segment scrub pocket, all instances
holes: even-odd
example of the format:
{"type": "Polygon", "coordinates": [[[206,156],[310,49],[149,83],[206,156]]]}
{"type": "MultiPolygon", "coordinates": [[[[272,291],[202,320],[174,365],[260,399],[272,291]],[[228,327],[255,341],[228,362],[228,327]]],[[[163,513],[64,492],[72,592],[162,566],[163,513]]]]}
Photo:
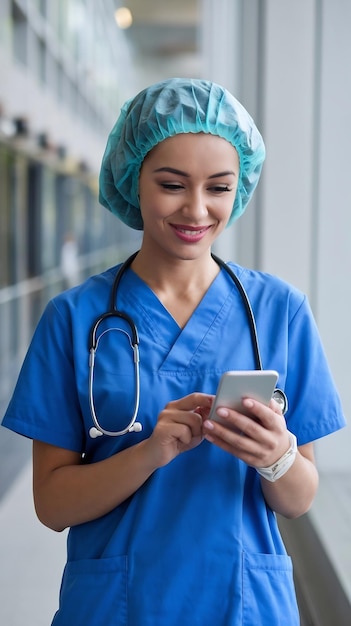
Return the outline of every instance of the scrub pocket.
{"type": "Polygon", "coordinates": [[[286,555],[245,554],[243,556],[243,626],[299,626],[300,622],[294,586],[292,562],[290,557],[286,555]]]}
{"type": "Polygon", "coordinates": [[[113,558],[73,561],[67,563],[64,572],[60,594],[60,605],[51,626],[83,625],[96,626],[127,626],[127,557],[123,556],[113,558]]]}

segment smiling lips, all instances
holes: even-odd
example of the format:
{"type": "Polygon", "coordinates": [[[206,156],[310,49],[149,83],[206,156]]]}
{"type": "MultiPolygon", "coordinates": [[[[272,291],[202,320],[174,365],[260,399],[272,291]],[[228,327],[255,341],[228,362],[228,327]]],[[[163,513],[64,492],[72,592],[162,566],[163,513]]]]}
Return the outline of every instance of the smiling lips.
{"type": "Polygon", "coordinates": [[[170,224],[178,238],[185,242],[190,243],[195,243],[201,240],[206,234],[211,227],[211,226],[192,227],[187,225],[170,224]]]}

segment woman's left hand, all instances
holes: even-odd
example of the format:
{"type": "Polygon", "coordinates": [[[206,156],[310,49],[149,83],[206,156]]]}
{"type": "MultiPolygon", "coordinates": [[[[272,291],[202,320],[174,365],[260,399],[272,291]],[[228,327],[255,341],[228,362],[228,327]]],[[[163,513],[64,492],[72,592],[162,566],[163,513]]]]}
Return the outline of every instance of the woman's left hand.
{"type": "Polygon", "coordinates": [[[257,468],[270,466],[282,456],[290,447],[290,442],[285,420],[278,404],[273,399],[268,406],[251,399],[244,399],[242,403],[244,409],[240,412],[222,407],[216,411],[222,423],[211,420],[205,420],[203,424],[204,437],[209,441],[214,443],[223,449],[239,458],[249,465],[257,468]]]}
{"type": "MultiPolygon", "coordinates": [[[[272,399],[268,407],[257,401],[248,399],[243,399],[243,413],[221,407],[217,412],[221,418],[222,424],[207,419],[203,420],[203,434],[206,439],[255,468],[262,468],[269,467],[281,458],[288,450],[290,446],[289,436],[284,417],[278,404],[272,399]]],[[[311,505],[318,486],[318,474],[315,464],[313,446],[311,442],[299,447],[294,463],[284,475],[275,482],[271,482],[260,476],[262,489],[266,502],[271,509],[289,518],[298,517],[307,511],[311,505]]]]}

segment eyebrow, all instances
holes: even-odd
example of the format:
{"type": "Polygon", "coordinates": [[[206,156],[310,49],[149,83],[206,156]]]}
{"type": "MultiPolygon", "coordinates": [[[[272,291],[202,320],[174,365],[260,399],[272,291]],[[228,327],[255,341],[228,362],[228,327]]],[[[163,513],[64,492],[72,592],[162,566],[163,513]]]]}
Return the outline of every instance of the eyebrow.
{"type": "Polygon", "coordinates": [[[219,177],[228,176],[226,175],[231,175],[235,176],[235,172],[231,170],[228,170],[214,174],[208,177],[211,179],[219,177]]]}
{"type": "MultiPolygon", "coordinates": [[[[174,174],[189,178],[189,174],[181,170],[169,167],[162,167],[155,170],[154,169],[154,173],[163,172],[173,173],[174,174]]],[[[211,179],[217,178],[229,175],[231,175],[235,176],[235,172],[231,170],[227,170],[225,171],[219,172],[209,176],[208,178],[211,179]]]]}

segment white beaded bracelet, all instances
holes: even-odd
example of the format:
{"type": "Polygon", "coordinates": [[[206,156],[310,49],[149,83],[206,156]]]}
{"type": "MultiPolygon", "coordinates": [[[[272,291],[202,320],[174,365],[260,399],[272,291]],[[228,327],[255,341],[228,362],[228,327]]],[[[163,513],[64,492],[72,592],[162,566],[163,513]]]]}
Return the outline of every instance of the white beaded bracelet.
{"type": "Polygon", "coordinates": [[[295,435],[289,431],[288,431],[290,443],[290,446],[286,453],[278,460],[275,463],[268,467],[262,468],[256,468],[257,471],[262,477],[271,482],[274,482],[283,476],[290,468],[294,462],[296,457],[297,451],[297,440],[295,435]]]}

